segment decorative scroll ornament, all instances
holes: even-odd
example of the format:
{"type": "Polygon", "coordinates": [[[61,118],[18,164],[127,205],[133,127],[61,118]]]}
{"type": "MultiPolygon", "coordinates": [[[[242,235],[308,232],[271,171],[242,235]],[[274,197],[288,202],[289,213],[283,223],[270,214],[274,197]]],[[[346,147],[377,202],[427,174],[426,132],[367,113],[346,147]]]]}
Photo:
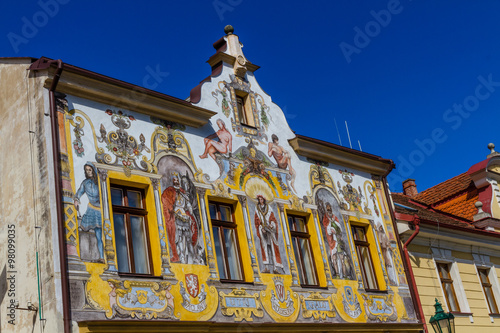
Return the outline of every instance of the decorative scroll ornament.
{"type": "Polygon", "coordinates": [[[342,294],[342,300],[344,311],[347,315],[354,319],[358,317],[362,314],[362,310],[356,294],[353,292],[352,287],[348,286],[344,286],[344,291],[342,294]]]}
{"type": "Polygon", "coordinates": [[[255,96],[260,106],[260,117],[262,125],[264,126],[266,131],[268,130],[268,127],[270,123],[270,117],[271,119],[270,111],[270,107],[266,105],[264,100],[262,96],[260,94],[256,93],[255,92],[255,96]]]}
{"type": "Polygon", "coordinates": [[[312,184],[312,188],[314,188],[318,185],[322,185],[327,186],[333,188],[333,182],[331,177],[327,169],[328,163],[311,159],[306,159],[313,164],[310,168],[310,183],[312,184]]]}
{"type": "Polygon", "coordinates": [[[205,290],[205,286],[204,284],[200,287],[198,277],[196,274],[186,274],[185,277],[186,287],[185,289],[182,281],[180,281],[180,293],[183,299],[182,305],[186,310],[190,312],[197,313],[204,311],[207,307],[206,299],[207,293],[205,290]]]}
{"type": "Polygon", "coordinates": [[[289,200],[289,204],[290,208],[294,210],[299,211],[305,212],[306,210],[304,207],[304,201],[298,198],[297,196],[293,195],[292,195],[289,200]]]}
{"type": "Polygon", "coordinates": [[[111,121],[119,129],[108,133],[102,123],[100,127],[100,137],[97,138],[99,142],[106,143],[106,149],[116,157],[114,162],[109,154],[97,154],[96,159],[98,162],[102,163],[115,165],[121,163],[123,165],[125,174],[130,177],[132,168],[142,169],[137,163],[137,159],[142,153],[142,151],[150,152],[150,150],[145,144],[145,137],[141,133],[139,138],[140,142],[139,144],[133,136],[130,136],[126,130],[131,127],[131,121],[135,121],[135,117],[126,115],[121,111],[116,112],[108,109],[106,113],[111,116],[111,121]]]}
{"type": "Polygon", "coordinates": [[[230,105],[231,100],[230,98],[228,89],[226,87],[226,81],[220,81],[218,84],[219,89],[216,90],[212,92],[212,96],[216,99],[216,103],[217,107],[219,105],[219,101],[217,97],[219,94],[222,96],[221,107],[222,113],[227,117],[229,117],[232,109],[230,105]],[[229,103],[228,101],[229,98],[229,103]]]}
{"type": "Polygon", "coordinates": [[[351,172],[339,170],[339,172],[342,176],[343,179],[347,184],[342,187],[339,181],[337,183],[338,189],[338,193],[343,196],[344,202],[341,203],[343,207],[342,208],[346,210],[348,209],[352,211],[354,210],[361,211],[361,202],[364,197],[361,192],[361,188],[356,189],[350,184],[353,180],[354,173],[351,172]],[[350,207],[347,207],[346,201],[349,205],[350,203],[350,207]]]}
{"type": "Polygon", "coordinates": [[[84,151],[83,143],[81,138],[84,136],[84,132],[83,128],[85,125],[84,119],[79,116],[78,116],[73,119],[72,116],[69,121],[72,126],[74,127],[73,131],[75,138],[72,143],[75,152],[78,157],[82,157],[86,154],[84,154],[85,150],[84,151]]]}
{"type": "Polygon", "coordinates": [[[231,188],[228,187],[222,180],[218,179],[211,184],[213,188],[210,192],[211,195],[220,197],[233,198],[233,196],[231,193],[231,188]]]}
{"type": "Polygon", "coordinates": [[[202,170],[197,168],[194,159],[190,146],[181,131],[175,129],[184,126],[171,122],[157,121],[155,122],[161,125],[156,128],[151,137],[152,157],[149,161],[143,158],[140,165],[148,172],[157,173],[157,169],[156,165],[161,158],[166,155],[173,155],[178,157],[187,164],[193,167],[194,177],[193,175],[194,181],[202,183],[208,183],[209,177],[204,174],[202,170]]]}
{"type": "Polygon", "coordinates": [[[140,319],[154,319],[159,318],[172,319],[176,319],[174,315],[174,306],[173,297],[170,291],[172,285],[168,282],[124,281],[111,279],[107,281],[112,291],[109,294],[110,310],[106,311],[106,317],[110,319],[116,316],[124,318],[129,317],[140,319]]]}
{"type": "Polygon", "coordinates": [[[221,313],[225,316],[235,316],[235,321],[240,321],[245,320],[248,322],[253,321],[252,314],[256,317],[262,318],[264,314],[261,301],[258,293],[251,295],[246,292],[245,287],[240,289],[233,289],[231,293],[227,294],[221,291],[219,293],[219,300],[221,309],[221,313]]]}
{"type": "Polygon", "coordinates": [[[364,306],[369,319],[383,322],[392,321],[396,321],[398,317],[396,309],[393,303],[393,299],[394,295],[373,295],[361,294],[365,302],[364,306]]]}
{"type": "Polygon", "coordinates": [[[300,296],[301,303],[302,307],[302,314],[304,318],[309,318],[314,317],[315,320],[324,320],[328,317],[332,318],[336,316],[336,312],[332,301],[329,297],[325,298],[318,292],[312,292],[308,297],[300,296]]]}
{"type": "MultiPolygon", "coordinates": [[[[378,217],[380,214],[378,207],[376,196],[376,189],[375,189],[370,181],[365,181],[364,187],[369,195],[369,199],[372,201],[375,213],[378,217]]],[[[368,201],[366,201],[364,205],[365,206],[364,210],[366,215],[367,214],[371,215],[371,211],[368,207],[368,201]]]]}

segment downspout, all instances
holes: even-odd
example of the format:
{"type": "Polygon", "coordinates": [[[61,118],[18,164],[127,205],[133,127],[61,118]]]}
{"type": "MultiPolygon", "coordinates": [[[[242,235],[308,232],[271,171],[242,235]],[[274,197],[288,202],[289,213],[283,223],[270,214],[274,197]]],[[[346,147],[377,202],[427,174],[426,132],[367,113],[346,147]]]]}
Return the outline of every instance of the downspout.
{"type": "Polygon", "coordinates": [[[51,125],[52,145],[53,157],[56,206],[58,225],[58,233],[59,245],[61,278],[62,300],[63,311],[64,333],[71,333],[71,318],[69,296],[69,283],[67,273],[68,269],[67,262],[67,250],[65,244],[65,230],[62,201],[63,203],[60,169],[60,157],[58,124],[58,120],[56,107],[55,92],[58,83],[63,69],[63,62],[59,59],[57,60],[52,60],[48,62],[49,68],[52,63],[57,63],[57,67],[49,92],[49,98],[51,125]]]}
{"type": "MultiPolygon", "coordinates": [[[[425,318],[419,295],[415,281],[407,248],[411,241],[416,237],[419,232],[419,220],[416,214],[413,220],[415,224],[416,228],[414,232],[410,237],[404,244],[403,248],[401,248],[401,241],[398,232],[394,233],[397,240],[398,246],[404,254],[403,267],[404,265],[407,280],[410,281],[410,294],[411,294],[414,306],[416,308],[418,316],[422,324],[424,329],[424,333],[428,333],[428,330],[425,318]]],[[[391,198],[388,190],[386,177],[390,172],[392,170],[388,170],[388,172],[382,177],[384,192],[388,202],[391,198]]],[[[389,211],[393,222],[393,228],[397,231],[396,220],[395,215],[391,207],[389,207],[389,211]]]]}
{"type": "Polygon", "coordinates": [[[413,233],[403,245],[403,250],[409,274],[410,280],[417,305],[417,308],[423,324],[424,326],[424,331],[427,333],[428,331],[422,306],[412,268],[408,251],[408,246],[414,238],[418,235],[420,228],[419,224],[420,220],[416,214],[415,214],[412,222],[415,227],[415,229],[413,233]]]}

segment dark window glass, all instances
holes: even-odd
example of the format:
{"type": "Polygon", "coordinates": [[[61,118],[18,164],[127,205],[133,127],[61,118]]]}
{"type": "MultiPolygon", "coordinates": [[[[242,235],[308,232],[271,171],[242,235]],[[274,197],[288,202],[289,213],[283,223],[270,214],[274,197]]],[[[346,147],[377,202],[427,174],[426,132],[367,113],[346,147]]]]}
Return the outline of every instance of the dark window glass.
{"type": "Polygon", "coordinates": [[[450,265],[445,263],[437,263],[437,266],[442,286],[443,290],[444,290],[445,296],[447,302],[448,308],[451,311],[459,312],[460,310],[459,303],[458,303],[453,284],[453,281],[450,275],[450,265]]]}
{"type": "Polygon", "coordinates": [[[492,288],[492,284],[491,284],[488,276],[489,274],[489,269],[478,269],[478,273],[480,278],[484,293],[486,297],[488,304],[489,310],[491,314],[499,314],[498,309],[493,292],[492,288]]]}
{"type": "Polygon", "coordinates": [[[114,226],[118,271],[122,273],[151,274],[151,265],[147,226],[147,211],[145,208],[143,191],[122,186],[112,185],[111,189],[112,211],[114,226]]]}
{"type": "Polygon", "coordinates": [[[366,233],[366,228],[359,226],[352,226],[351,228],[358,258],[364,283],[365,289],[370,290],[379,290],[370,250],[370,245],[367,240],[366,233]]]}
{"type": "Polygon", "coordinates": [[[317,286],[318,284],[317,276],[310,241],[310,236],[307,228],[306,219],[303,217],[288,215],[288,220],[292,242],[300,280],[303,286],[317,286]]]}
{"type": "Polygon", "coordinates": [[[212,226],[214,240],[214,244],[219,274],[221,280],[236,281],[243,281],[244,279],[241,263],[238,239],[237,234],[236,224],[234,221],[233,206],[209,202],[209,210],[212,226]]]}

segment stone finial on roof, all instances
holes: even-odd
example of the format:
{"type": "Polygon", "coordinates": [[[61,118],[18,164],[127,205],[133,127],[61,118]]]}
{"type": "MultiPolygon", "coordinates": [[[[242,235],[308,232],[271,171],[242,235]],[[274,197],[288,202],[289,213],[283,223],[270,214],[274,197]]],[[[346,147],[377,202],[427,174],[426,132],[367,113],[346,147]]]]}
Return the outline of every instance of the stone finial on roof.
{"type": "Polygon", "coordinates": [[[229,25],[226,25],[224,29],[224,33],[225,31],[226,35],[229,35],[233,34],[234,30],[233,26],[229,25]]]}
{"type": "Polygon", "coordinates": [[[236,60],[233,66],[234,73],[238,76],[243,78],[248,70],[246,66],[248,62],[243,53],[242,49],[243,45],[239,41],[238,36],[234,34],[234,29],[231,25],[227,25],[224,29],[226,36],[224,37],[227,42],[228,46],[226,53],[236,58],[236,60]]]}
{"type": "Polygon", "coordinates": [[[491,217],[492,216],[488,213],[484,212],[482,208],[483,204],[481,201],[477,201],[475,204],[475,206],[478,210],[476,214],[473,216],[473,220],[476,221],[489,217],[491,217]]]}
{"type": "Polygon", "coordinates": [[[489,158],[493,156],[499,155],[499,153],[494,150],[495,146],[495,144],[491,143],[489,143],[487,147],[490,151],[490,153],[487,157],[489,158]]]}

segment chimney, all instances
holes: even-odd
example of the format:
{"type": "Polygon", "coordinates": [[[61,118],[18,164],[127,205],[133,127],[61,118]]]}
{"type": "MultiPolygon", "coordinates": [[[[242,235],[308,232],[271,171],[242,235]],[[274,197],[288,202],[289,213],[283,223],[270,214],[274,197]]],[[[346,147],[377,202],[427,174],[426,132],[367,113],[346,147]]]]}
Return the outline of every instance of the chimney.
{"type": "Polygon", "coordinates": [[[415,197],[418,193],[417,187],[414,179],[408,179],[404,181],[403,180],[402,186],[403,184],[403,193],[408,196],[411,197],[415,197]]]}

